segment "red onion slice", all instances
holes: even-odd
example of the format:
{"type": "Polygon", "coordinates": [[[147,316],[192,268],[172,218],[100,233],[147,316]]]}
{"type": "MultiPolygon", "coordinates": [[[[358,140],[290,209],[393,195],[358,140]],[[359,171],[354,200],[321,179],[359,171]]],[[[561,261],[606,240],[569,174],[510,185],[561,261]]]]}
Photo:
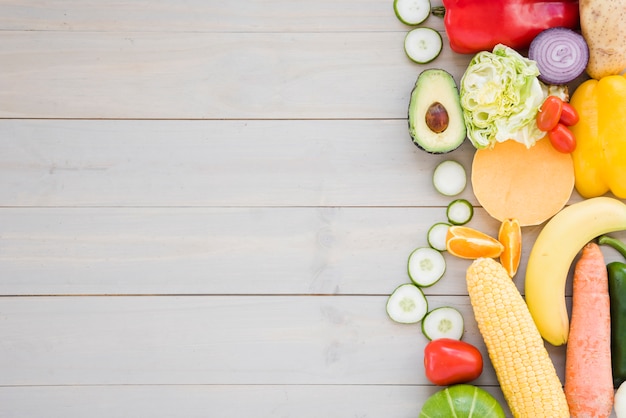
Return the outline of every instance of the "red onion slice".
{"type": "Polygon", "coordinates": [[[537,63],[540,73],[539,79],[548,84],[566,84],[572,81],[582,74],[585,70],[589,59],[589,52],[587,43],[582,35],[570,29],[562,27],[555,27],[543,31],[536,36],[531,43],[529,48],[528,57],[537,63]]]}

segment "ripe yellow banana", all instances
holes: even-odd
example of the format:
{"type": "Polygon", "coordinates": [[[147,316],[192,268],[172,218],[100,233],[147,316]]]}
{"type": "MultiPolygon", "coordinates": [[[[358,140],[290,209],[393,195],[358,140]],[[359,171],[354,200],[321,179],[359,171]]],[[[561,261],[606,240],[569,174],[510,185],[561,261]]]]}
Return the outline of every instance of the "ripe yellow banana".
{"type": "Polygon", "coordinates": [[[556,347],[567,342],[569,331],[569,319],[565,301],[565,285],[570,269],[575,257],[585,244],[602,234],[626,229],[626,203],[611,197],[596,197],[572,204],[562,210],[549,220],[539,234],[531,250],[526,270],[525,287],[525,296],[528,307],[540,333],[545,340],[556,347]]]}

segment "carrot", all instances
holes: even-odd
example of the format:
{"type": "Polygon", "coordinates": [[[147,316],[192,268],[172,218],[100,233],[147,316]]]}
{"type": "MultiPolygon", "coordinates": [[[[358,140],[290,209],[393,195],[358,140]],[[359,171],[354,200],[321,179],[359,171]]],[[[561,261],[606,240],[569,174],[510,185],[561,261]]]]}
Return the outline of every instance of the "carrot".
{"type": "Polygon", "coordinates": [[[566,351],[565,392],[572,417],[609,417],[612,411],[614,396],[611,363],[610,338],[610,305],[607,272],[603,255],[598,245],[594,243],[589,243],[583,248],[581,257],[575,265],[573,283],[572,309],[569,338],[566,351]]]}

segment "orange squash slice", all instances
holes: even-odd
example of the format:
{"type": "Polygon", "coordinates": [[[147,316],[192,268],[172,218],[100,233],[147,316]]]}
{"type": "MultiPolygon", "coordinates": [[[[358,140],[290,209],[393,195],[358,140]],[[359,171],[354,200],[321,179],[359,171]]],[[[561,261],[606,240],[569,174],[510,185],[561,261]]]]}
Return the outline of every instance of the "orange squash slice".
{"type": "Polygon", "coordinates": [[[522,144],[512,140],[494,144],[493,148],[476,150],[472,165],[471,182],[474,194],[482,207],[494,218],[502,222],[507,219],[513,218],[518,220],[521,226],[536,225],[541,224],[561,210],[570,199],[574,186],[574,169],[571,155],[555,151],[548,138],[544,137],[529,148],[522,144]]]}

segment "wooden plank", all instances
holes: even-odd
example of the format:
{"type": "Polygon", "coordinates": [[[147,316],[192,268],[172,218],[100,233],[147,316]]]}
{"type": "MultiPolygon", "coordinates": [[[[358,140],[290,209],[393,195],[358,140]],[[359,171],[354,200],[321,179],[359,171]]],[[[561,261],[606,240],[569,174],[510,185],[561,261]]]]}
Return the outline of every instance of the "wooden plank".
{"type": "MultiPolygon", "coordinates": [[[[56,208],[36,209],[5,208],[0,211],[0,264],[2,272],[0,295],[98,295],[244,294],[294,294],[387,295],[398,285],[409,281],[406,269],[407,257],[414,248],[427,245],[426,234],[429,227],[442,219],[443,208],[116,208],[56,208]]],[[[444,253],[447,263],[446,275],[435,285],[426,289],[428,295],[466,295],[464,275],[469,262],[444,253]]],[[[515,282],[522,292],[527,258],[540,227],[526,227],[523,232],[523,257],[515,282]]],[[[497,235],[498,223],[478,209],[476,216],[470,225],[493,236],[497,235]]],[[[609,248],[603,247],[607,261],[619,260],[620,256],[609,248]]],[[[626,240],[626,232],[613,234],[626,240]]]]}
{"type": "MultiPolygon", "coordinates": [[[[0,209],[0,264],[2,272],[0,295],[89,295],[254,294],[293,294],[382,295],[390,293],[396,286],[409,281],[406,269],[407,257],[414,248],[427,245],[426,234],[429,227],[442,219],[443,209],[439,208],[147,208],[99,208],[77,209],[70,208],[20,209],[0,209]]],[[[447,264],[446,274],[437,284],[424,290],[431,295],[466,295],[464,275],[469,262],[444,253],[447,264]]],[[[515,281],[522,293],[526,262],[540,227],[526,227],[523,231],[523,251],[521,264],[515,281]]],[[[478,210],[470,225],[493,236],[497,235],[498,223],[478,210]]],[[[622,259],[616,251],[602,246],[607,262],[622,259]]],[[[626,232],[612,234],[626,240],[626,232]]],[[[567,294],[571,294],[571,282],[567,282],[567,294]]]]}
{"type": "MultiPolygon", "coordinates": [[[[71,32],[0,31],[0,118],[225,119],[281,119],[406,118],[409,94],[419,71],[425,68],[409,61],[402,48],[405,32],[245,33],[86,32],[79,35],[71,32]]],[[[458,79],[470,57],[455,54],[446,47],[438,60],[428,65],[448,68],[458,79]]]]}
{"type": "MultiPolygon", "coordinates": [[[[302,32],[387,31],[391,29],[406,31],[410,29],[397,20],[390,3],[376,0],[346,0],[339,2],[331,0],[319,0],[311,2],[295,2],[287,0],[242,0],[235,2],[188,0],[184,2],[173,0],[98,1],[58,0],[52,3],[38,0],[4,0],[0,5],[0,30],[77,31],[120,31],[197,32],[202,31],[219,32],[302,32]]],[[[443,19],[432,17],[425,24],[438,29],[443,28],[443,19]]],[[[434,0],[432,5],[441,5],[441,0],[434,0]]]]}
{"type": "MultiPolygon", "coordinates": [[[[114,294],[388,294],[398,285],[409,280],[406,270],[407,257],[414,248],[427,245],[426,234],[431,225],[445,219],[445,208],[368,208],[331,207],[327,208],[84,208],[5,208],[0,210],[0,263],[3,279],[0,283],[0,295],[114,294]]],[[[426,291],[435,294],[467,294],[463,278],[468,261],[446,256],[448,264],[446,277],[426,291]]],[[[474,226],[495,235],[499,226],[478,208],[474,226]]],[[[525,236],[525,244],[536,236],[533,230],[525,236]]]]}
{"type": "MultiPolygon", "coordinates": [[[[451,199],[437,194],[432,185],[431,174],[437,164],[447,158],[457,159],[470,169],[472,153],[469,142],[453,153],[437,156],[420,151],[411,142],[405,120],[381,121],[118,121],[0,120],[0,206],[414,206],[446,206],[451,199]]],[[[470,187],[460,196],[476,203],[470,187]]]]}
{"type": "MultiPolygon", "coordinates": [[[[182,296],[178,297],[5,297],[0,300],[0,369],[0,386],[85,385],[105,385],[252,384],[303,385],[322,384],[345,385],[428,385],[423,369],[423,349],[427,341],[420,331],[420,326],[393,323],[385,314],[385,296],[238,296],[182,296]]],[[[429,300],[432,307],[444,305],[456,306],[466,318],[464,339],[476,345],[487,359],[485,348],[472,316],[467,298],[455,296],[432,296],[429,300]]],[[[485,370],[475,383],[488,386],[497,383],[490,363],[486,361],[485,370]]],[[[550,347],[550,351],[562,379],[564,347],[550,347]]]]}
{"type": "MultiPolygon", "coordinates": [[[[125,416],[159,418],[183,417],[194,418],[218,417],[222,418],[261,417],[290,417],[313,418],[325,417],[414,418],[422,407],[422,401],[438,389],[431,386],[377,385],[227,385],[143,386],[100,386],[44,387],[0,387],[0,417],[21,418],[41,418],[41,411],[46,411],[47,418],[105,418],[125,416]]],[[[500,391],[492,387],[486,388],[506,407],[500,391]]]]}

